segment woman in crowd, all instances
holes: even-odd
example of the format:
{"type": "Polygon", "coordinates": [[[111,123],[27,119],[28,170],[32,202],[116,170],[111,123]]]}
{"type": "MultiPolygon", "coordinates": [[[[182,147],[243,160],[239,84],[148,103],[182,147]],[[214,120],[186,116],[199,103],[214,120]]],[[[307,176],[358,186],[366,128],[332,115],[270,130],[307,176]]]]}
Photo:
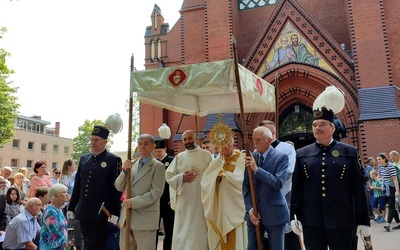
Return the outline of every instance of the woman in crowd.
{"type": "Polygon", "coordinates": [[[65,161],[64,160],[62,171],[61,170],[60,183],[61,183],[68,187],[68,193],[71,197],[73,189],[75,180],[76,168],[77,170],[77,168],[74,162],[70,159],[65,161]]]}
{"type": "Polygon", "coordinates": [[[46,163],[42,161],[37,161],[34,166],[34,170],[33,170],[36,175],[32,178],[29,193],[29,198],[34,197],[35,197],[35,193],[36,189],[40,186],[44,186],[49,187],[52,185],[50,178],[48,175],[45,175],[46,171],[46,163]]]}
{"type": "Polygon", "coordinates": [[[52,185],[57,184],[55,183],[59,183],[60,179],[60,176],[61,172],[59,168],[54,168],[52,171],[52,177],[50,179],[52,183],[52,185]]]}
{"type": "Polygon", "coordinates": [[[27,176],[28,170],[28,169],[24,167],[21,167],[18,171],[18,172],[23,174],[24,178],[23,181],[26,185],[28,189],[30,185],[30,178],[29,180],[27,176]]]}
{"type": "Polygon", "coordinates": [[[48,189],[48,193],[51,203],[45,210],[42,217],[42,222],[40,234],[40,248],[44,250],[61,249],[65,249],[68,244],[68,224],[66,219],[61,209],[65,202],[69,200],[68,190],[66,186],[62,184],[58,183],[52,186],[48,189]]]}
{"type": "Polygon", "coordinates": [[[24,174],[19,172],[14,175],[14,184],[11,186],[18,188],[19,192],[21,196],[21,202],[20,200],[21,205],[25,205],[25,204],[27,200],[27,186],[24,182],[24,174]]]}
{"type": "Polygon", "coordinates": [[[395,197],[399,197],[399,184],[397,178],[397,173],[395,167],[389,161],[385,153],[379,153],[377,157],[378,166],[379,174],[382,178],[382,188],[384,195],[388,197],[388,212],[387,225],[384,226],[385,230],[389,232],[391,230],[390,226],[393,219],[394,218],[397,224],[391,229],[393,230],[400,229],[400,222],[398,213],[395,209],[395,197]]]}
{"type": "Polygon", "coordinates": [[[5,211],[7,219],[7,224],[16,216],[20,213],[20,194],[18,188],[14,187],[10,187],[7,191],[6,196],[6,204],[5,211]]]}

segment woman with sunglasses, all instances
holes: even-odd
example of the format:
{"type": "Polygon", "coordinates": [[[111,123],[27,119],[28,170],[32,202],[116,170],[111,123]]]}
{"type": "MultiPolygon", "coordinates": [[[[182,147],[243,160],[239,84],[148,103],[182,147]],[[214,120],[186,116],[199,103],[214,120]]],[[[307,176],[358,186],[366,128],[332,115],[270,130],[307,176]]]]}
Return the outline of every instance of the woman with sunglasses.
{"type": "Polygon", "coordinates": [[[59,183],[61,171],[59,168],[54,168],[53,171],[51,179],[50,177],[52,184],[53,186],[54,184],[59,183]]]}
{"type": "Polygon", "coordinates": [[[400,229],[400,221],[398,213],[395,209],[395,198],[399,196],[399,184],[397,178],[397,173],[395,167],[389,161],[385,153],[379,153],[377,157],[378,166],[379,174],[382,178],[382,186],[383,192],[388,198],[388,210],[389,208],[387,223],[384,227],[387,232],[391,231],[390,225],[394,217],[397,224],[391,229],[394,230],[400,229]]]}

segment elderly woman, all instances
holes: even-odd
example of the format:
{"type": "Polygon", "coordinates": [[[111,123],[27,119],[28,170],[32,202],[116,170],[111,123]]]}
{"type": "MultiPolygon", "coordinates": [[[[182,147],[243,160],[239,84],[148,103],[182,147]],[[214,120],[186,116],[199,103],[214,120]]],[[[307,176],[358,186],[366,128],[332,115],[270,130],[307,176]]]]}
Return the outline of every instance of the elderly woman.
{"type": "Polygon", "coordinates": [[[25,205],[27,198],[27,186],[24,182],[24,174],[19,172],[14,175],[14,183],[12,186],[16,187],[19,191],[21,196],[21,201],[20,201],[22,205],[25,205]]]}
{"type": "Polygon", "coordinates": [[[30,178],[29,180],[27,175],[28,173],[28,169],[25,167],[21,167],[18,171],[18,172],[23,174],[24,178],[23,181],[29,189],[30,183],[30,178]]]}
{"type": "Polygon", "coordinates": [[[57,183],[52,186],[48,189],[48,193],[51,203],[43,212],[41,229],[40,234],[40,248],[44,250],[57,249],[66,249],[68,241],[68,232],[67,234],[68,225],[67,221],[61,209],[64,203],[68,201],[70,197],[68,194],[67,188],[65,185],[57,183]]]}
{"type": "Polygon", "coordinates": [[[36,175],[32,178],[29,193],[29,198],[34,197],[35,197],[35,193],[36,189],[40,186],[44,186],[49,187],[53,184],[52,183],[49,176],[48,175],[44,175],[47,173],[46,168],[46,163],[42,161],[37,161],[34,166],[34,170],[33,170],[36,175]]]}
{"type": "Polygon", "coordinates": [[[386,154],[387,153],[379,153],[377,157],[378,166],[379,174],[382,178],[382,186],[384,194],[388,197],[388,207],[389,213],[388,211],[387,225],[384,226],[385,230],[389,232],[391,230],[390,226],[393,219],[395,219],[396,225],[391,229],[395,230],[400,229],[400,221],[398,213],[395,209],[395,198],[399,196],[399,185],[397,177],[396,167],[390,163],[386,154]]]}

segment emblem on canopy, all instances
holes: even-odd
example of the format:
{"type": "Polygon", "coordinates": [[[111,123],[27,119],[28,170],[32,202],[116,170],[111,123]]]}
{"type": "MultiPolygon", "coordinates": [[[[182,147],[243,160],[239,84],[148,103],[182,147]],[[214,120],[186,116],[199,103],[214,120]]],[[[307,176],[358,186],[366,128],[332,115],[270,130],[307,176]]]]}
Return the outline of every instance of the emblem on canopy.
{"type": "Polygon", "coordinates": [[[183,83],[183,82],[186,78],[187,77],[184,71],[180,69],[177,69],[171,73],[168,78],[169,82],[174,86],[176,87],[183,83]]]}
{"type": "Polygon", "coordinates": [[[257,77],[256,83],[256,87],[260,95],[262,95],[263,91],[264,88],[260,79],[258,78],[257,77]]]}

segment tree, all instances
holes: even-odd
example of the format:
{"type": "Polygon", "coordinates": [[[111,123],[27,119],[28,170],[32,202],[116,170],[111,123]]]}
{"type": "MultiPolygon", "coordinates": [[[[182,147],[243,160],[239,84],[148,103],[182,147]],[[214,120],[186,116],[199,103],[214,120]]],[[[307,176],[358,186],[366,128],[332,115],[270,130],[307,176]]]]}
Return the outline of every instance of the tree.
{"type": "MultiPolygon", "coordinates": [[[[10,53],[0,47],[0,147],[6,143],[11,140],[14,135],[14,120],[17,116],[19,105],[16,101],[18,99],[13,95],[17,92],[17,88],[11,87],[11,82],[7,82],[7,79],[10,74],[14,73],[14,71],[8,68],[6,64],[6,58],[10,56],[10,53]]],[[[7,30],[6,28],[0,26],[0,39],[2,39],[7,30]]]]}
{"type": "MultiPolygon", "coordinates": [[[[80,157],[90,152],[91,152],[90,145],[90,138],[92,130],[94,125],[100,125],[104,126],[104,121],[96,119],[92,121],[86,120],[85,120],[83,125],[78,127],[78,136],[74,137],[73,142],[73,149],[74,153],[72,155],[73,160],[77,162],[79,161],[80,157]]],[[[110,149],[113,144],[112,138],[114,134],[110,133],[108,137],[108,142],[106,148],[108,150],[110,149]]]]}

